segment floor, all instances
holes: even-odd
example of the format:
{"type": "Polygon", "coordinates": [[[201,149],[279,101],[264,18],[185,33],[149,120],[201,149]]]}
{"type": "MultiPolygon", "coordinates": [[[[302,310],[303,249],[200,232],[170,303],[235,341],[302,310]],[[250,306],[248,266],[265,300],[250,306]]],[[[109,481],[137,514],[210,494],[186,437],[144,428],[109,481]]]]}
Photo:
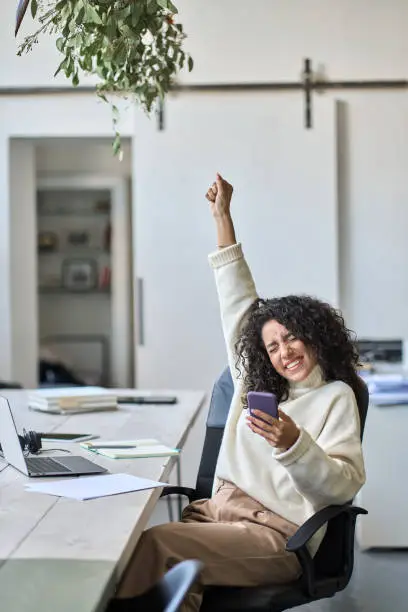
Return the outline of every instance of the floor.
{"type": "Polygon", "coordinates": [[[356,552],[354,573],[349,586],[341,593],[329,600],[325,600],[304,606],[292,610],[302,612],[408,612],[408,551],[378,551],[356,552]]]}

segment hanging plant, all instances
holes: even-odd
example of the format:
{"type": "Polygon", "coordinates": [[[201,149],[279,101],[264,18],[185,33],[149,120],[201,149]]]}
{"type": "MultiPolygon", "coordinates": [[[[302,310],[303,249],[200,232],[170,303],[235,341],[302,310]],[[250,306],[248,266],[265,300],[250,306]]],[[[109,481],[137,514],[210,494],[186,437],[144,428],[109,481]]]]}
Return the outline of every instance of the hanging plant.
{"type": "MultiPolygon", "coordinates": [[[[18,51],[18,55],[31,51],[42,33],[57,34],[56,47],[63,57],[54,76],[62,71],[74,86],[78,86],[82,72],[97,75],[99,79],[96,89],[97,94],[107,102],[111,93],[133,99],[149,114],[157,99],[163,99],[169,90],[176,74],[187,64],[189,71],[193,69],[193,59],[183,51],[184,32],[182,24],[175,22],[176,6],[169,0],[20,0],[17,15],[16,33],[29,4],[32,16],[41,24],[38,30],[25,38],[18,51]]],[[[113,145],[115,154],[120,151],[120,136],[117,130],[118,110],[113,104],[113,120],[116,136],[113,145]]]]}

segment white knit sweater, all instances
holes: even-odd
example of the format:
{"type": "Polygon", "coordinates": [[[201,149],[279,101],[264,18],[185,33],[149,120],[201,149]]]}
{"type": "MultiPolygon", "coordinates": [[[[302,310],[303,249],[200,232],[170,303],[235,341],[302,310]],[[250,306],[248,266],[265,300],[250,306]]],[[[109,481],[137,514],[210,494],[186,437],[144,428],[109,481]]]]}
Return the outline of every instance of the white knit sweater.
{"type": "MultiPolygon", "coordinates": [[[[217,464],[215,486],[218,478],[228,480],[272,511],[292,522],[299,525],[321,508],[331,504],[342,504],[352,499],[366,480],[360,438],[360,422],[354,393],[348,385],[341,381],[327,383],[323,380],[320,369],[317,365],[308,378],[300,383],[291,384],[288,400],[281,403],[281,409],[296,422],[301,432],[297,441],[289,450],[282,452],[276,450],[261,437],[250,430],[246,423],[246,411],[242,410],[241,398],[243,391],[242,380],[237,377],[234,347],[247,312],[257,295],[252,276],[243,255],[241,245],[237,244],[211,254],[208,259],[214,269],[229,363],[234,382],[234,393],[217,464]]],[[[313,539],[309,547],[312,554],[316,552],[324,533],[322,529],[313,539]]]]}

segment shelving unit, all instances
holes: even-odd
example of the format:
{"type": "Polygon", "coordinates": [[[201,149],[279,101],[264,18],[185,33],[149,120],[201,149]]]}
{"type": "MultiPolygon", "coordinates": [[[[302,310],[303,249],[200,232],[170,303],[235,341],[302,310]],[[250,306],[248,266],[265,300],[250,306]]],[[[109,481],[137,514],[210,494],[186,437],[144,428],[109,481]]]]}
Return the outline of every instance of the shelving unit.
{"type": "Polygon", "coordinates": [[[86,383],[108,385],[110,381],[107,360],[111,338],[111,315],[112,311],[111,296],[111,192],[106,189],[86,188],[71,186],[54,188],[39,186],[37,192],[39,330],[41,343],[86,383]],[[105,342],[92,342],[93,337],[103,338],[105,342]]]}
{"type": "Polygon", "coordinates": [[[82,297],[86,297],[90,295],[99,294],[106,295],[110,296],[111,292],[109,288],[103,289],[104,288],[87,290],[86,291],[80,290],[69,290],[63,287],[39,287],[38,290],[39,294],[64,295],[69,295],[82,297]]]}

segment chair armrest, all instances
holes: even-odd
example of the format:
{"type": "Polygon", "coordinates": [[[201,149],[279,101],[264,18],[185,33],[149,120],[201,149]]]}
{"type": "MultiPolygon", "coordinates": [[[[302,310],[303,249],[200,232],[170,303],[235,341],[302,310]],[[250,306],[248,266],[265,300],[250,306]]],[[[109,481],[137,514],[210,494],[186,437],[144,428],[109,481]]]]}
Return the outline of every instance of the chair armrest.
{"type": "MultiPolygon", "coordinates": [[[[328,597],[333,595],[333,588],[331,584],[318,584],[316,581],[314,561],[308,549],[307,544],[315,533],[327,523],[338,516],[344,514],[348,515],[354,524],[357,514],[367,514],[367,510],[348,504],[343,505],[334,505],[328,506],[319,511],[307,520],[288,541],[286,547],[287,552],[295,552],[302,569],[302,580],[304,592],[310,597],[315,598],[328,597]]],[[[344,582],[343,588],[347,584],[351,573],[341,577],[344,582]]],[[[349,542],[352,550],[353,543],[349,542]]],[[[354,538],[354,528],[352,532],[354,538]]]]}
{"type": "Polygon", "coordinates": [[[170,495],[182,495],[188,498],[190,503],[200,498],[196,490],[192,488],[180,486],[169,486],[164,488],[161,494],[161,498],[170,495]]]}
{"type": "Polygon", "coordinates": [[[311,517],[303,524],[299,528],[293,536],[287,541],[286,550],[289,552],[296,552],[307,544],[313,535],[325,524],[333,518],[343,513],[347,513],[356,515],[361,514],[368,514],[365,509],[347,504],[343,505],[334,505],[328,506],[319,511],[311,517]]]}

